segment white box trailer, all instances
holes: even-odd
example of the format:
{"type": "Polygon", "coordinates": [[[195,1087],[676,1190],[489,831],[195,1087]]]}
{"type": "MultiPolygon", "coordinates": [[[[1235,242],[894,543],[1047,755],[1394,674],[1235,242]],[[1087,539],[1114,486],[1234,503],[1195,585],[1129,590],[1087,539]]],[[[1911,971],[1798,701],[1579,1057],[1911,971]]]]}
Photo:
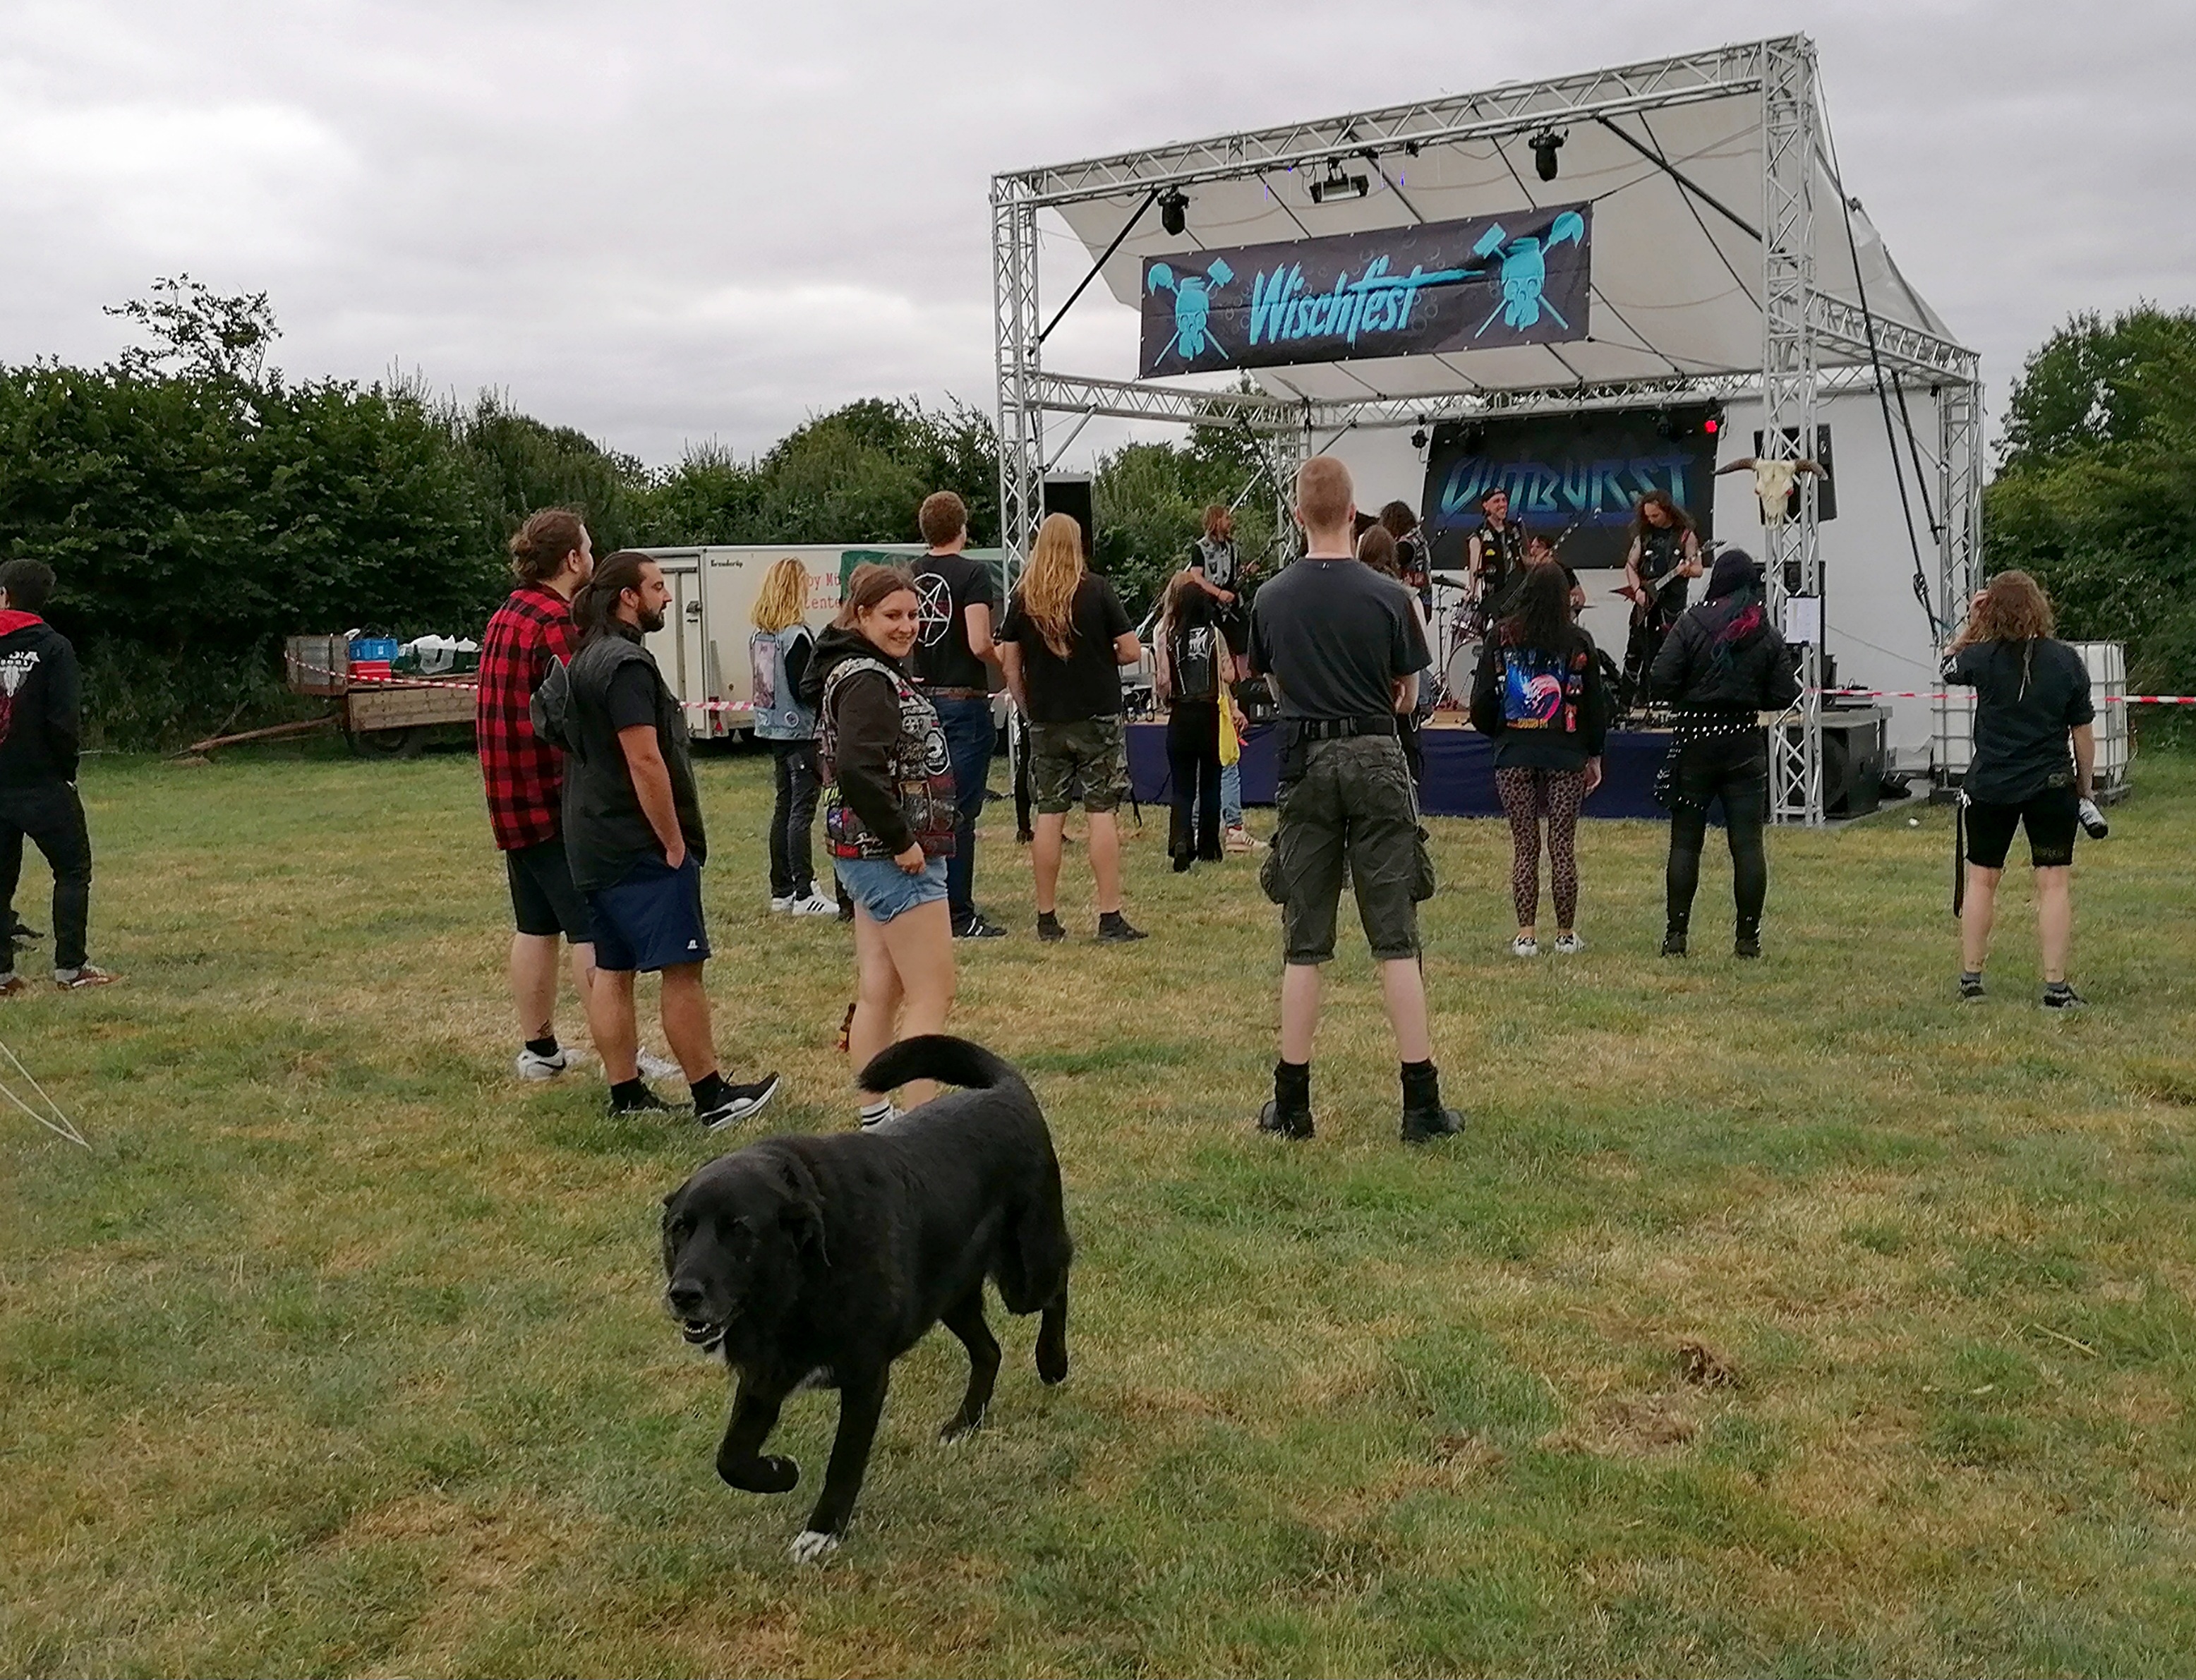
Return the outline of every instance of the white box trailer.
{"type": "MultiPolygon", "coordinates": [[[[711,701],[743,708],[752,705],[754,684],[750,653],[751,613],[767,573],[778,560],[790,557],[802,563],[808,581],[806,619],[812,628],[823,629],[838,612],[845,580],[862,563],[909,563],[926,551],[919,544],[710,546],[642,550],[657,561],[673,592],[664,627],[645,641],[676,696],[687,704],[690,736],[696,740],[725,739],[749,732],[754,722],[749,711],[703,706],[711,701]]],[[[970,557],[1000,563],[996,550],[969,550],[970,557]]]]}

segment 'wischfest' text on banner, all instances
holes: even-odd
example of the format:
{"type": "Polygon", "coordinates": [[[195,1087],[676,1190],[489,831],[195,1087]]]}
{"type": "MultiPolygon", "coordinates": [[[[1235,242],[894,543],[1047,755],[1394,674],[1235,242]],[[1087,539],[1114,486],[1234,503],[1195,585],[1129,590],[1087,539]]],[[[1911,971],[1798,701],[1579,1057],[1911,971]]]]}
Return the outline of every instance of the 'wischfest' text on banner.
{"type": "Polygon", "coordinates": [[[1587,333],[1592,206],[1581,203],[1422,226],[1147,258],[1143,270],[1141,377],[1204,370],[1462,351],[1581,339],[1587,333]]]}

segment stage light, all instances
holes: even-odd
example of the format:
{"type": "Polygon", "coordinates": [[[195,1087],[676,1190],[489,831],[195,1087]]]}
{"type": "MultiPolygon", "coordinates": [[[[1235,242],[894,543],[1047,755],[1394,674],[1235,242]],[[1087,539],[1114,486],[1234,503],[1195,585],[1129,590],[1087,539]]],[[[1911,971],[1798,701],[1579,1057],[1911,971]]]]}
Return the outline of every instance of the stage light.
{"type": "Polygon", "coordinates": [[[1161,222],[1164,230],[1170,236],[1180,236],[1185,230],[1188,199],[1178,188],[1169,188],[1159,199],[1161,222]]]}
{"type": "Polygon", "coordinates": [[[1715,436],[1719,430],[1719,423],[1715,418],[1710,418],[1704,422],[1703,428],[1706,434],[1712,436],[1715,436]]]}
{"type": "Polygon", "coordinates": [[[1429,440],[1429,434],[1422,421],[1420,424],[1411,435],[1410,442],[1414,450],[1423,452],[1427,446],[1429,440]]]}
{"type": "Polygon", "coordinates": [[[1557,153],[1564,143],[1564,137],[1551,130],[1544,129],[1533,135],[1529,141],[1529,146],[1534,154],[1536,172],[1542,182],[1551,182],[1557,178],[1559,166],[1557,153]]]}
{"type": "Polygon", "coordinates": [[[1338,160],[1329,159],[1326,176],[1311,183],[1309,193],[1314,204],[1321,204],[1342,198],[1364,198],[1368,191],[1368,177],[1362,174],[1349,175],[1343,170],[1338,160]]]}

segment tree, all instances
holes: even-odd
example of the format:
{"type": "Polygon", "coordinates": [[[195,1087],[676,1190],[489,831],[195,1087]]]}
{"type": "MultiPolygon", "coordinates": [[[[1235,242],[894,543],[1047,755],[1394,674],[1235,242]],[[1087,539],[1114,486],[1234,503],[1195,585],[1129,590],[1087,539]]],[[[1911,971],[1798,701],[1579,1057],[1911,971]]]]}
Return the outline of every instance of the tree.
{"type": "Polygon", "coordinates": [[[2147,307],[2123,313],[2108,324],[2095,315],[2075,317],[2027,360],[2008,407],[1999,473],[1985,494],[1986,552],[1992,570],[2017,567],[2034,574],[2054,599],[2062,633],[2078,639],[2116,639],[2128,644],[2130,683],[2140,691],[2196,692],[2196,310],[2167,313],[2147,307]]]}
{"type": "Polygon", "coordinates": [[[171,376],[188,380],[257,388],[264,372],[267,353],[279,332],[267,292],[223,296],[185,274],[154,280],[150,297],[102,309],[105,315],[133,321],[153,341],[151,346],[126,349],[116,362],[117,370],[128,378],[146,382],[171,376]]]}

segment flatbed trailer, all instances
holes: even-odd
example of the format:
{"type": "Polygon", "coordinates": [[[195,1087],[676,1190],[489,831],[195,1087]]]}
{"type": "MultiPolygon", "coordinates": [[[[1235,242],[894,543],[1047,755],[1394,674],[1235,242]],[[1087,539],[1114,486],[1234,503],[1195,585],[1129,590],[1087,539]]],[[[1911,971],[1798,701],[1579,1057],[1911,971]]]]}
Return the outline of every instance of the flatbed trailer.
{"type": "Polygon", "coordinates": [[[286,676],[292,692],[334,701],[334,721],[356,750],[373,756],[409,757],[418,753],[437,728],[474,725],[477,684],[470,679],[402,677],[364,681],[352,676],[347,638],[341,635],[305,635],[289,637],[286,647],[286,676]]]}

